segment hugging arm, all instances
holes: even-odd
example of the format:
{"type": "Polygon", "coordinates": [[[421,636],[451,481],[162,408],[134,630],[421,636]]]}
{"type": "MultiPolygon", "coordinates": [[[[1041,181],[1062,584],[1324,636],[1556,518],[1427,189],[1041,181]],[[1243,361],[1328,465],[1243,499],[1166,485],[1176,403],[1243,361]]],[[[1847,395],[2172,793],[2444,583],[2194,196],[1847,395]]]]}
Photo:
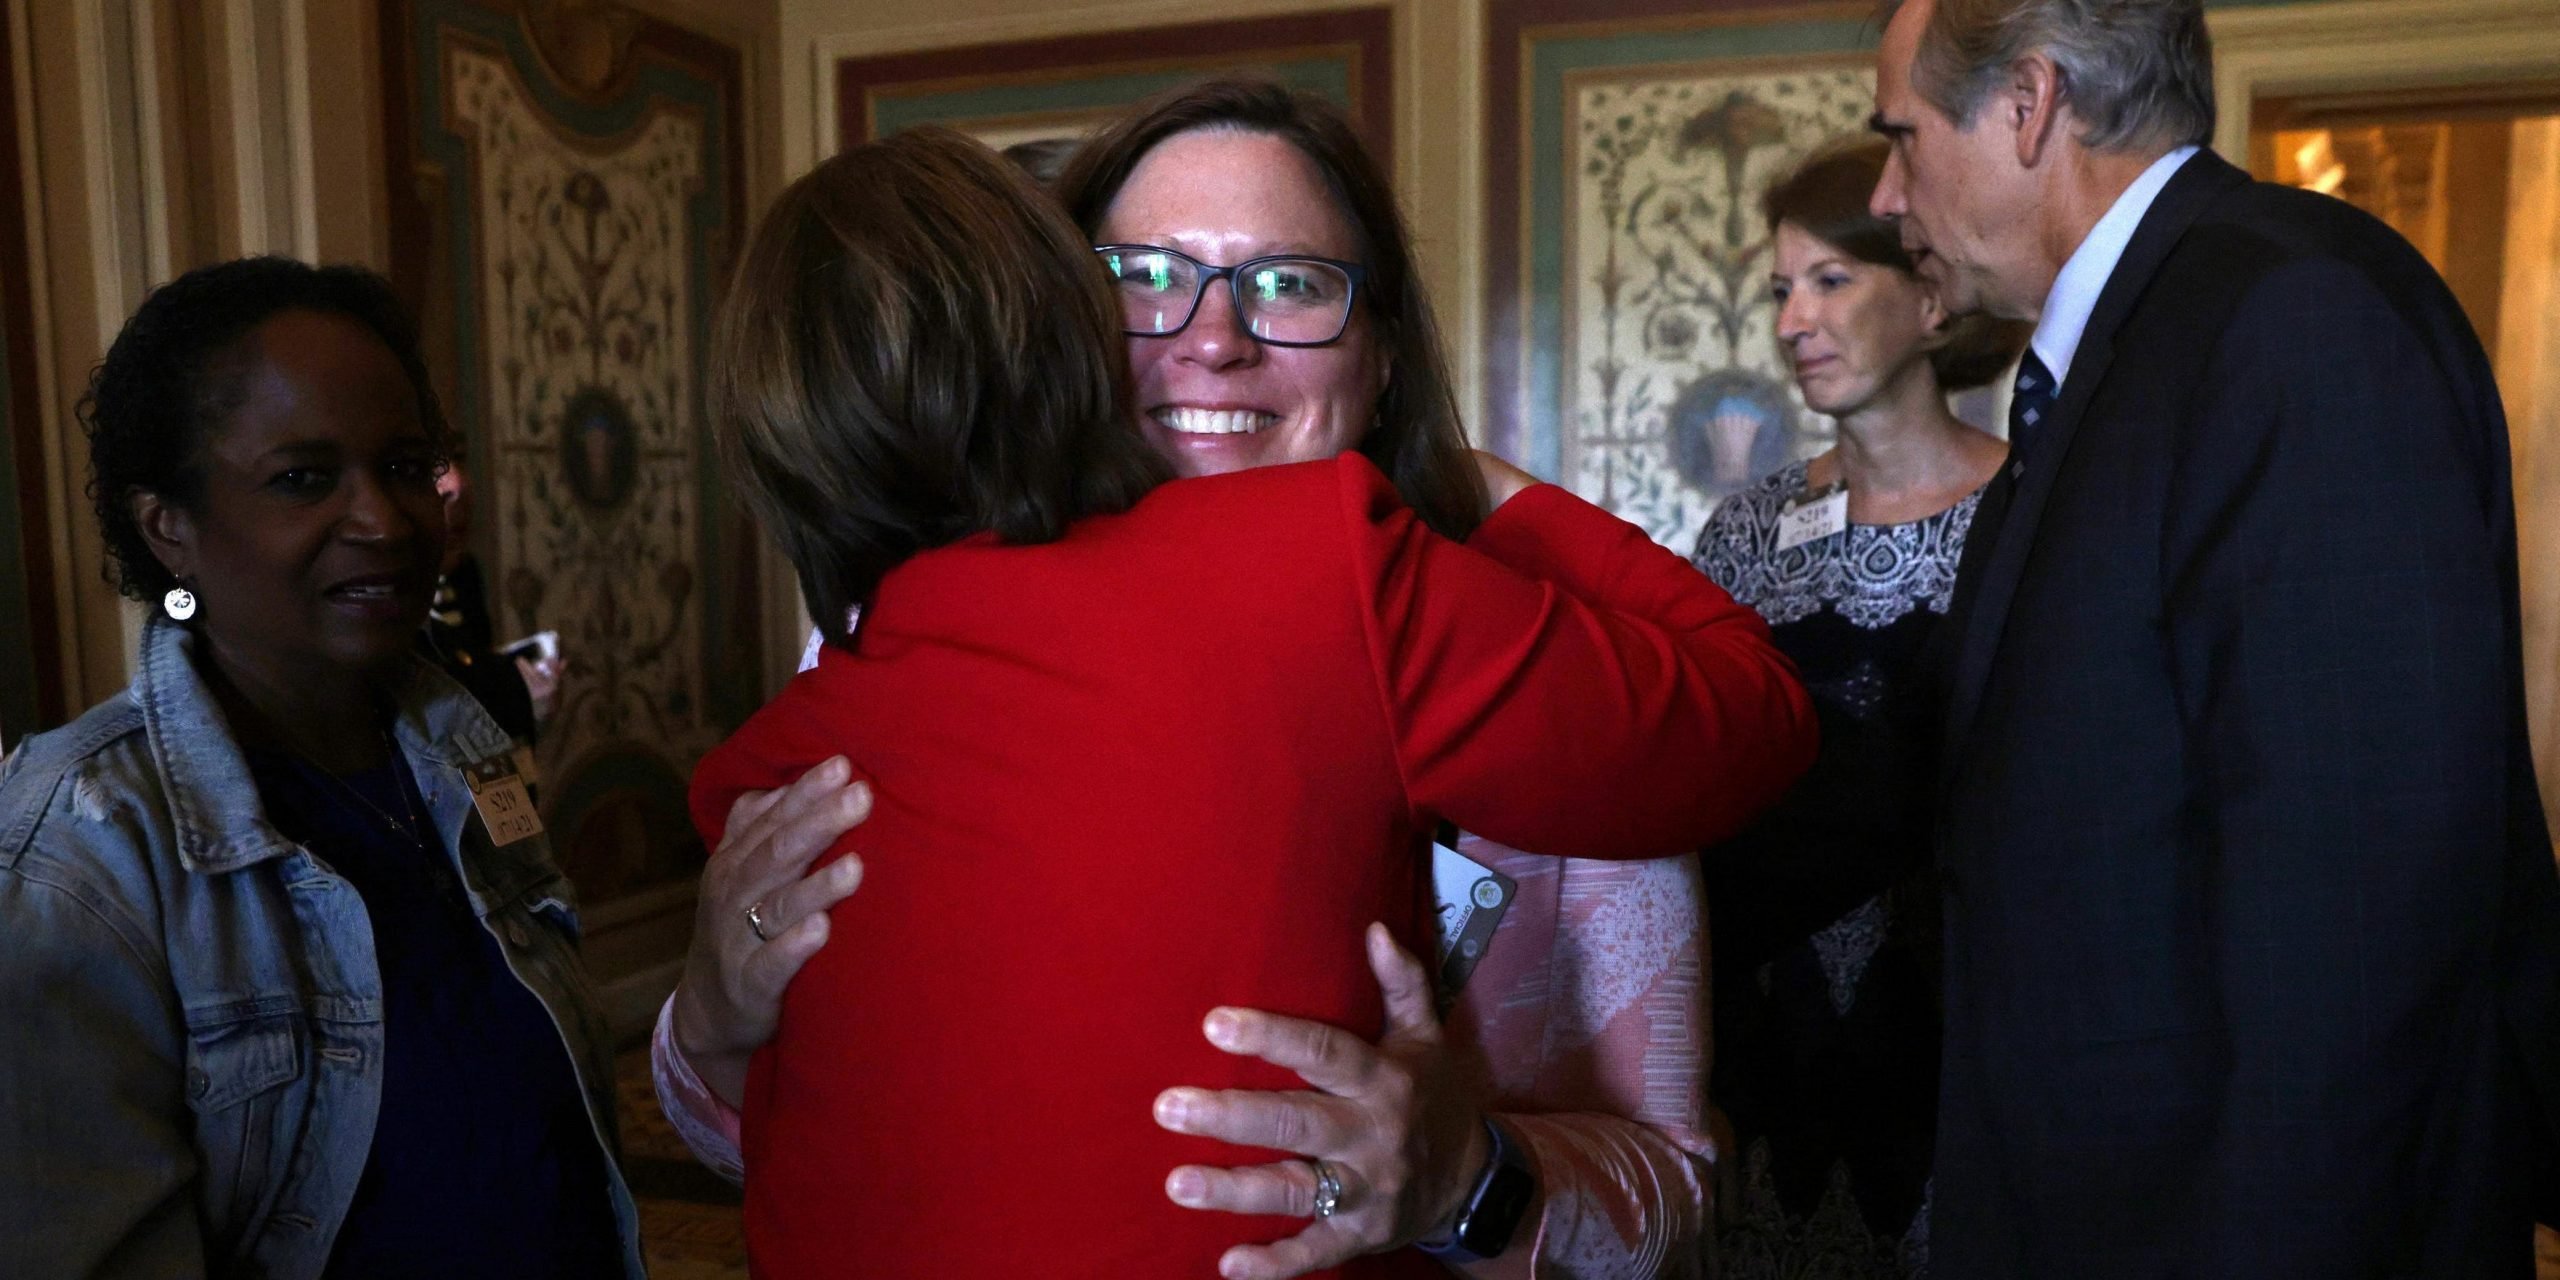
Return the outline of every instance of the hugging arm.
{"type": "MultiPolygon", "coordinates": [[[[1526,1157],[1539,1192],[1499,1257],[1443,1265],[1474,1280],[1570,1276],[1580,1280],[1646,1280],[1687,1273],[1706,1228],[1713,1146],[1704,1131],[1706,1048],[1699,875],[1691,858],[1614,863],[1561,859],[1503,849],[1470,836],[1461,850],[1525,884],[1542,877],[1555,883],[1556,936],[1550,954],[1525,962],[1515,949],[1545,942],[1525,920],[1508,922],[1452,1011],[1444,1045],[1427,1007],[1410,1007],[1376,1046],[1332,1027],[1240,1009],[1231,1049],[1281,1064],[1329,1060],[1330,1078],[1356,1082],[1353,1093],[1188,1091],[1179,1128],[1238,1143],[1278,1146],[1345,1163],[1367,1183],[1416,1190],[1425,1207],[1398,1229],[1393,1214],[1346,1215],[1283,1245],[1232,1250],[1239,1276],[1276,1280],[1359,1253],[1384,1251],[1437,1234],[1484,1164],[1483,1151],[1447,1140],[1493,1120],[1526,1157]],[[1595,932],[1630,933],[1647,938],[1641,956],[1599,945],[1595,932]],[[1491,1074],[1503,1095],[1489,1100],[1469,1081],[1491,1074]]],[[[1307,1214],[1312,1185],[1303,1163],[1251,1169],[1175,1171],[1174,1190],[1187,1171],[1199,1179],[1177,1201],[1198,1209],[1307,1214]]]]}
{"type": "Polygon", "coordinates": [[[733,807],[718,848],[706,864],[693,939],[678,988],[663,1008],[652,1043],[653,1074],[663,1113],[696,1158],[731,1181],[743,1181],[739,1119],[748,1060],[773,1035],[784,987],[828,938],[828,909],[860,886],[861,858],[847,854],[813,877],[806,869],[870,813],[868,784],[850,783],[847,763],[837,758],[816,766],[787,788],[741,797],[733,807]],[[768,936],[760,939],[746,913],[753,906],[768,936]]]}
{"type": "MultiPolygon", "coordinates": [[[[1815,750],[1812,708],[1761,620],[1639,531],[1547,485],[1508,500],[1463,548],[1421,530],[1374,475],[1346,469],[1346,514],[1384,702],[1419,824],[1443,815],[1501,842],[1619,859],[1681,854],[1736,827],[1793,781],[1815,750]]],[[[1347,1209],[1280,1243],[1231,1249],[1224,1273],[1247,1280],[1276,1280],[1431,1238],[1446,1229],[1486,1162],[1485,1104],[1458,1079],[1419,965],[1373,929],[1370,957],[1390,1009],[1389,1029],[1374,1045],[1341,1028],[1249,1010],[1214,1010],[1203,1030],[1217,1046],[1292,1069],[1313,1088],[1305,1093],[1169,1090],[1158,1102],[1160,1124],[1322,1159],[1344,1170],[1347,1209]]],[[[1528,1238],[1467,1270],[1479,1275],[1534,1274],[1540,1257],[1575,1247],[1644,1275],[1703,1228],[1705,1190],[1698,1165],[1669,1132],[1695,1136],[1703,1106],[1694,1094],[1666,1131],[1608,1114],[1497,1116],[1538,1169],[1543,1197],[1523,1216],[1528,1238]]],[[[1314,1178],[1304,1161],[1249,1170],[1177,1169],[1167,1194],[1193,1208],[1309,1214],[1314,1178]]],[[[1683,861],[1692,966],[1698,917],[1694,866],[1683,861]]],[[[1642,1086],[1617,1099],[1634,1111],[1642,1086]]]]}
{"type": "Polygon", "coordinates": [[[1684,854],[1734,831],[1793,783],[1814,758],[1818,734],[1810,701],[1762,619],[1638,529],[1551,485],[1535,485],[1503,504],[1463,547],[1428,533],[1379,482],[1364,488],[1346,471],[1345,503],[1358,582],[1370,621],[1376,676],[1417,816],[1446,819],[1504,845],[1566,857],[1645,858],[1684,854]]]}

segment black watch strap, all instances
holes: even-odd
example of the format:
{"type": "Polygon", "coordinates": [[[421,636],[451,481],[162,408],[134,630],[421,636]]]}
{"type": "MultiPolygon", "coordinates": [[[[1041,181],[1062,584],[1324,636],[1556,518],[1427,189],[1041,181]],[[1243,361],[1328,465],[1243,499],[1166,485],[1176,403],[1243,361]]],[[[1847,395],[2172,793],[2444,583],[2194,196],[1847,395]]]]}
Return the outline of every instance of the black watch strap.
{"type": "Polygon", "coordinates": [[[1487,1163],[1455,1219],[1449,1237],[1418,1242],[1416,1247],[1435,1258],[1462,1263],[1494,1259],[1506,1250],[1536,1192],[1535,1174],[1524,1153],[1510,1140],[1501,1126],[1488,1117],[1484,1122],[1491,1142],[1487,1163]]]}

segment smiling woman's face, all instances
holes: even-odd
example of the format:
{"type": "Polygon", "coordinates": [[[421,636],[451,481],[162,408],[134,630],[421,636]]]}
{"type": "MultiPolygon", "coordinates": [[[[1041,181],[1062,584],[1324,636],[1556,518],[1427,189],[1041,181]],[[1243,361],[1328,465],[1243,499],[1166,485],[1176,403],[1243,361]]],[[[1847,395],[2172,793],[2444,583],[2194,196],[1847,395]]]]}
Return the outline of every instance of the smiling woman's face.
{"type": "MultiPolygon", "coordinates": [[[[1181,476],[1199,476],[1331,457],[1356,447],[1370,426],[1389,371],[1365,305],[1355,306],[1342,338],[1321,348],[1265,347],[1239,325],[1228,281],[1209,284],[1188,327],[1173,336],[1128,338],[1140,430],[1181,476]]],[[[1266,255],[1294,254],[1358,262],[1358,238],[1311,160],[1288,141],[1265,134],[1204,130],[1174,135],[1155,146],[1135,167],[1097,228],[1096,243],[1170,247],[1211,266],[1227,266],[1266,255]]]]}
{"type": "Polygon", "coordinates": [[[242,340],[236,405],[205,446],[203,495],[192,511],[164,508],[142,521],[165,565],[190,584],[202,603],[198,624],[223,661],[269,672],[377,669],[408,651],[429,607],[444,539],[443,509],[436,485],[437,449],[421,417],[417,395],[397,358],[365,325],[342,315],[295,309],[270,317],[242,340]]]}

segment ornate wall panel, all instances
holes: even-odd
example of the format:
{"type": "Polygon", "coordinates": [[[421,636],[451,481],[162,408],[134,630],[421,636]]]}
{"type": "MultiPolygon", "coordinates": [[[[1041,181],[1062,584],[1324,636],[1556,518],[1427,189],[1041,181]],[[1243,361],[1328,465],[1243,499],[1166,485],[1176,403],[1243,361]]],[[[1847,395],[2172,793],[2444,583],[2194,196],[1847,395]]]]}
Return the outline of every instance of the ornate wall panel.
{"type": "Polygon", "coordinates": [[[878,137],[921,122],[948,123],[998,146],[1043,137],[1080,135],[1145,96],[1199,77],[1230,71],[1255,71],[1340,103],[1352,114],[1381,161],[1392,166],[1390,9],[1377,7],[1006,42],[836,61],[834,75],[838,145],[878,137]]]}
{"type": "Polygon", "coordinates": [[[1484,439],[1494,448],[1648,529],[1661,542],[1685,552],[1718,499],[1788,460],[1826,447],[1831,424],[1805,411],[1775,347],[1767,281],[1771,256],[1755,203],[1768,181],[1825,140],[1860,129],[1873,101],[1868,10],[1816,5],[1757,10],[1624,0],[1598,5],[1550,0],[1495,0],[1490,7],[1487,146],[1489,261],[1484,439]]]}
{"type": "Polygon", "coordinates": [[[1859,128],[1872,107],[1873,73],[1861,62],[1817,62],[1738,74],[1701,75],[1687,70],[1608,71],[1567,77],[1565,295],[1559,366],[1567,392],[1556,421],[1556,473],[1571,487],[1685,551],[1717,500],[1793,459],[1828,447],[1832,432],[1828,419],[1806,412],[1773,338],[1775,318],[1768,282],[1772,248],[1755,203],[1772,178],[1819,144],[1859,128]]]}
{"type": "Polygon", "coordinates": [[[402,286],[418,298],[452,417],[469,438],[482,556],[501,638],[556,629],[568,664],[557,709],[539,744],[545,815],[566,868],[590,896],[609,899],[689,883],[700,857],[682,801],[692,764],[759,701],[753,542],[716,468],[703,411],[702,364],[709,314],[743,219],[737,51],[605,5],[538,4],[532,17],[499,0],[412,0],[388,6],[385,27],[393,95],[394,243],[402,286]]]}

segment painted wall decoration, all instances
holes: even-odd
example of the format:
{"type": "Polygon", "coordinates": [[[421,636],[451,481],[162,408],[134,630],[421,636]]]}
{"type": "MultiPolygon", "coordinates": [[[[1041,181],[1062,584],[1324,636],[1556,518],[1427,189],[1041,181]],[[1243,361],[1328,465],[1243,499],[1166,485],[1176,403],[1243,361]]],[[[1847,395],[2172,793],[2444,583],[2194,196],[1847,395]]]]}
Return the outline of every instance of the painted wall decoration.
{"type": "Polygon", "coordinates": [[[1858,130],[1872,106],[1871,37],[1866,6],[1798,5],[1775,9],[1646,0],[1492,0],[1488,7],[1488,277],[1485,440],[1493,448],[1617,512],[1684,554],[1719,498],[1783,463],[1826,447],[1830,424],[1804,410],[1774,346],[1767,238],[1754,208],[1769,179],[1831,137],[1858,130]]]}
{"type": "Polygon", "coordinates": [[[1861,63],[1816,64],[1711,76],[1681,70],[1611,71],[1568,77],[1563,319],[1559,368],[1565,394],[1556,418],[1556,473],[1570,487],[1685,551],[1717,501],[1791,460],[1828,447],[1829,420],[1805,411],[1773,339],[1775,312],[1768,285],[1772,249],[1755,202],[1772,179],[1822,143],[1859,128],[1872,106],[1872,73],[1861,63]]]}
{"type": "Polygon", "coordinates": [[[838,60],[834,71],[839,144],[875,138],[921,122],[949,124],[998,147],[1046,138],[1081,136],[1150,94],[1220,72],[1252,71],[1333,100],[1348,110],[1383,163],[1392,162],[1391,10],[1376,7],[1085,34],[838,60]]]}
{"type": "Polygon", "coordinates": [[[402,284],[420,298],[434,362],[449,381],[448,411],[468,439],[484,567],[500,639],[555,629],[568,664],[556,710],[539,743],[543,809],[565,867],[590,897],[611,899],[690,882],[701,856],[682,802],[691,765],[759,702],[754,559],[750,534],[718,475],[703,411],[702,362],[710,311],[743,216],[737,51],[607,5],[543,6],[528,17],[500,0],[416,0],[391,6],[385,30],[407,113],[394,110],[395,236],[402,284]]]}

